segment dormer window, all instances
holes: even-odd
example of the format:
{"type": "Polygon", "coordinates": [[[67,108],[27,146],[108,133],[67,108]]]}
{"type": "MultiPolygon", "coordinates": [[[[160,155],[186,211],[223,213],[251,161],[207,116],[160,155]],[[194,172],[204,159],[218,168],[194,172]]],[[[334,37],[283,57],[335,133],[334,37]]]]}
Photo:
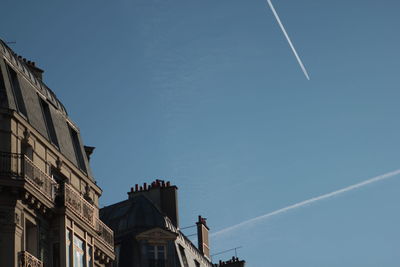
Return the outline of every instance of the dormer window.
{"type": "Polygon", "coordinates": [[[0,105],[4,106],[3,105],[3,103],[7,103],[7,97],[5,85],[1,66],[0,67],[0,105]]]}
{"type": "Polygon", "coordinates": [[[86,172],[86,170],[84,158],[81,147],[79,139],[78,134],[69,124],[68,126],[70,130],[70,131],[72,142],[74,149],[78,166],[82,171],[86,172]]]}
{"type": "Polygon", "coordinates": [[[166,249],[165,245],[149,245],[151,244],[147,245],[147,257],[149,265],[147,266],[152,267],[165,267],[166,265],[166,249]]]}
{"type": "Polygon", "coordinates": [[[46,126],[47,131],[49,138],[50,142],[59,147],[55,129],[54,126],[48,103],[41,98],[39,97],[41,105],[43,115],[46,126]]]}
{"type": "Polygon", "coordinates": [[[27,118],[27,113],[23,98],[23,97],[17,73],[10,67],[7,64],[7,68],[9,75],[10,81],[12,88],[17,108],[18,111],[27,118]]]}

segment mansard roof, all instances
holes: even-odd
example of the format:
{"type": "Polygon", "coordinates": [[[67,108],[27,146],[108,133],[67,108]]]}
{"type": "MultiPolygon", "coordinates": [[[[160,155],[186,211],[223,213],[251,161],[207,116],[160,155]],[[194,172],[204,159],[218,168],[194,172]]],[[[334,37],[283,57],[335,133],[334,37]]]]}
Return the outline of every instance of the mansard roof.
{"type": "Polygon", "coordinates": [[[91,171],[84,147],[80,136],[79,129],[68,116],[68,114],[64,106],[53,91],[42,81],[41,76],[42,70],[37,67],[34,62],[31,62],[19,56],[4,42],[0,39],[0,108],[4,109],[20,111],[18,100],[24,104],[24,112],[20,112],[29,124],[50,142],[54,144],[54,138],[57,142],[55,144],[63,155],[76,166],[84,172],[90,178],[94,181],[91,171]],[[18,82],[20,96],[16,95],[14,86],[11,81],[10,70],[16,74],[18,82]],[[45,117],[52,119],[53,129],[49,129],[45,117]],[[48,112],[43,111],[43,102],[48,112]]]}

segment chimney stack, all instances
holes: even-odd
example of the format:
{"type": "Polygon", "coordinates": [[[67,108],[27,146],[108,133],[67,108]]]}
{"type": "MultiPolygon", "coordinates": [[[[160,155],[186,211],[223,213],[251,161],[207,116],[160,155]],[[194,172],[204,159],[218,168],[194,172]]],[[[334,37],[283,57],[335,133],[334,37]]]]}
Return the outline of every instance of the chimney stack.
{"type": "Polygon", "coordinates": [[[41,81],[42,81],[43,77],[44,70],[41,69],[37,67],[35,62],[28,60],[19,55],[15,54],[14,54],[20,61],[21,62],[25,63],[26,67],[30,68],[29,69],[35,77],[41,81]]]}
{"type": "Polygon", "coordinates": [[[95,149],[95,147],[88,146],[84,146],[84,148],[88,161],[90,161],[90,158],[92,154],[95,149]]]}
{"type": "Polygon", "coordinates": [[[227,261],[221,261],[220,259],[219,263],[214,265],[216,267],[245,267],[245,261],[240,259],[236,257],[231,257],[233,258],[227,261]]]}
{"type": "Polygon", "coordinates": [[[128,192],[128,199],[132,198],[138,195],[143,195],[155,204],[171,221],[175,227],[179,227],[178,205],[177,194],[177,186],[171,184],[169,181],[167,182],[158,179],[150,184],[145,183],[141,186],[137,184],[128,192]]]}
{"type": "Polygon", "coordinates": [[[206,218],[204,218],[200,215],[199,214],[198,221],[196,224],[197,226],[198,244],[198,248],[203,255],[209,259],[210,259],[209,237],[209,229],[206,223],[206,218]]]}

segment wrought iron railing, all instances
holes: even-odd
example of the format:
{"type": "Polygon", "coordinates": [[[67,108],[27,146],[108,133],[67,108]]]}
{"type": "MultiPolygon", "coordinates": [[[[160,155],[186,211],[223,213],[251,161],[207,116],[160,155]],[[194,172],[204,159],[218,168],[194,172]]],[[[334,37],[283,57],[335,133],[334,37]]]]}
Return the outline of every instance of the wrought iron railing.
{"type": "Polygon", "coordinates": [[[22,251],[18,254],[19,262],[19,267],[43,267],[43,262],[38,259],[27,251],[22,251]]]}
{"type": "Polygon", "coordinates": [[[49,200],[53,201],[55,197],[55,193],[57,189],[58,185],[54,179],[44,172],[37,167],[29,158],[21,154],[13,153],[0,152],[0,175],[7,176],[11,177],[15,179],[23,179],[34,187],[49,200]]]}

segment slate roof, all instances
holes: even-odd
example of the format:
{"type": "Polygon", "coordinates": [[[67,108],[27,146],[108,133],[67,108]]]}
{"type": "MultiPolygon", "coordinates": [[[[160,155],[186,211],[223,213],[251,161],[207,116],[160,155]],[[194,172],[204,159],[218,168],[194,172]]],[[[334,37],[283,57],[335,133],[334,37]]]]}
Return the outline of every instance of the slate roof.
{"type": "MultiPolygon", "coordinates": [[[[58,147],[61,153],[76,166],[79,168],[79,160],[75,151],[69,127],[76,131],[79,142],[81,153],[83,156],[85,170],[81,169],[86,172],[89,178],[94,180],[79,132],[79,129],[68,116],[68,114],[64,106],[51,89],[42,81],[36,76],[32,70],[33,63],[17,55],[4,41],[0,40],[0,75],[2,75],[0,82],[3,80],[3,84],[0,85],[0,108],[5,109],[17,110],[17,102],[9,85],[9,77],[7,74],[6,65],[10,66],[17,74],[23,100],[26,107],[27,118],[26,119],[32,127],[48,140],[51,141],[49,134],[47,130],[45,121],[39,98],[40,98],[48,103],[58,142],[58,147]]],[[[41,70],[34,66],[34,68],[41,70]]]]}
{"type": "Polygon", "coordinates": [[[116,237],[128,231],[138,233],[157,227],[164,229],[166,229],[166,217],[161,212],[149,199],[142,195],[138,195],[124,201],[105,207],[100,210],[100,216],[101,220],[114,230],[116,237]]]}
{"type": "MultiPolygon", "coordinates": [[[[172,222],[155,204],[144,195],[135,195],[126,200],[117,203],[100,209],[100,219],[114,231],[115,241],[118,242],[119,238],[134,237],[138,234],[151,229],[158,228],[177,234],[176,246],[178,243],[187,249],[186,254],[187,259],[192,261],[195,259],[202,262],[202,266],[212,266],[211,262],[203,256],[196,246],[178,229],[174,226],[172,222]]],[[[175,253],[181,253],[178,249],[175,253]]]]}

